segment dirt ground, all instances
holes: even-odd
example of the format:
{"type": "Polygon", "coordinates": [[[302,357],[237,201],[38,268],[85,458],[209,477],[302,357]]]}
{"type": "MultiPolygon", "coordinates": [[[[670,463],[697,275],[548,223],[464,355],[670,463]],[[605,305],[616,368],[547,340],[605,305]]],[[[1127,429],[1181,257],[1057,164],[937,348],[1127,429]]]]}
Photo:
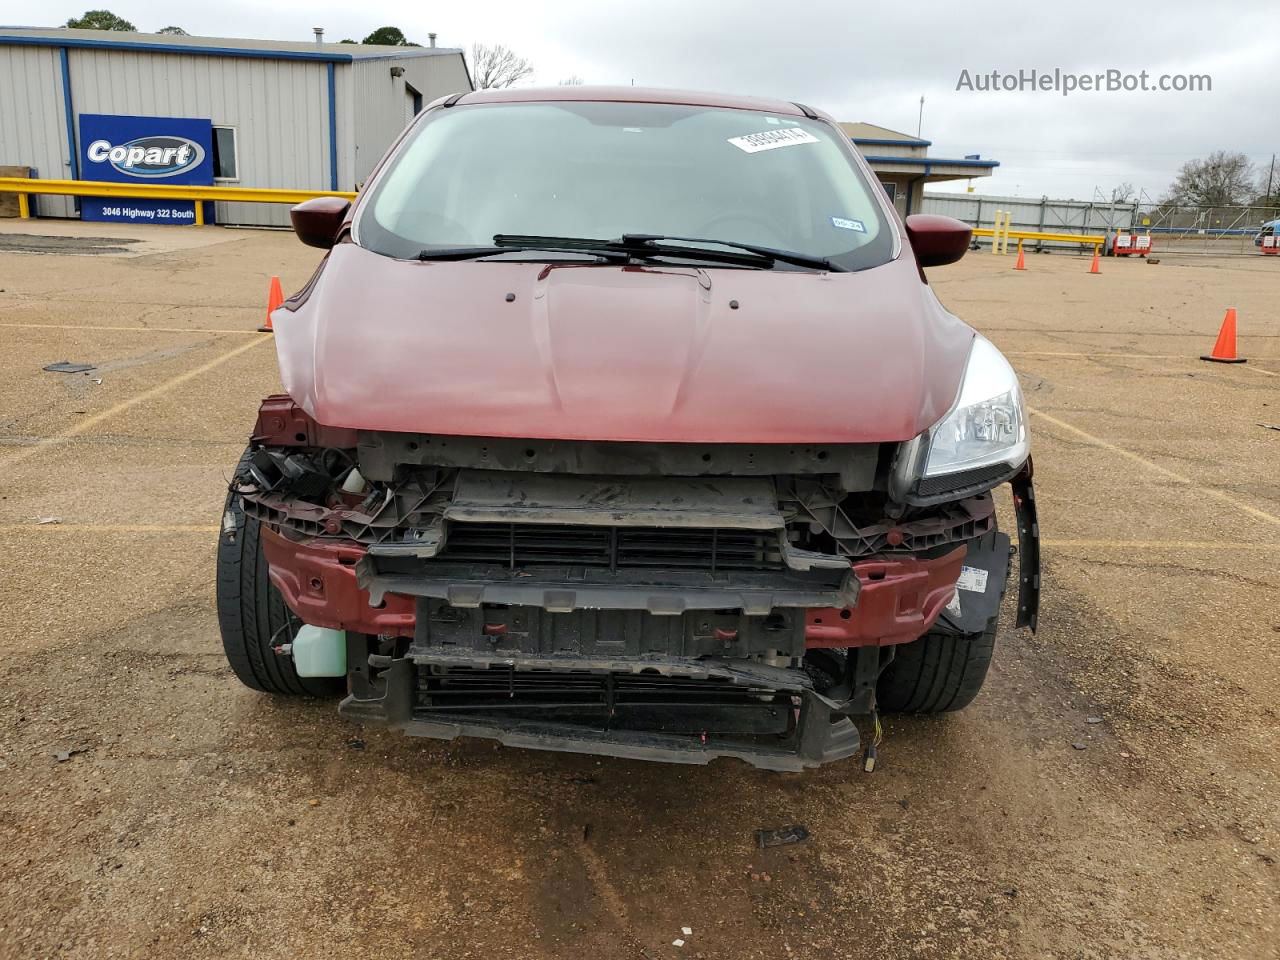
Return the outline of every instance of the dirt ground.
{"type": "Polygon", "coordinates": [[[1005,630],[987,689],[967,712],[940,719],[890,718],[875,774],[850,761],[803,775],[770,775],[733,762],[677,767],[410,739],[340,722],[331,704],[275,701],[240,687],[223,662],[214,611],[214,545],[225,483],[262,396],[278,388],[270,337],[255,334],[272,272],[296,290],[319,256],[282,232],[33,223],[0,227],[0,645],[0,958],[83,957],[766,958],[1263,958],[1280,956],[1280,432],[1259,425],[1280,423],[1280,259],[1163,257],[1161,264],[1107,260],[1099,277],[1077,255],[1030,255],[1026,273],[986,252],[931,273],[938,296],[1007,351],[1020,372],[1031,409],[1046,572],[1040,633],[1005,630]],[[1238,308],[1245,366],[1203,364],[1226,307],[1238,308]],[[798,823],[809,827],[808,843],[757,852],[752,831],[798,823]],[[96,364],[87,375],[42,372],[62,359],[96,364]]]}

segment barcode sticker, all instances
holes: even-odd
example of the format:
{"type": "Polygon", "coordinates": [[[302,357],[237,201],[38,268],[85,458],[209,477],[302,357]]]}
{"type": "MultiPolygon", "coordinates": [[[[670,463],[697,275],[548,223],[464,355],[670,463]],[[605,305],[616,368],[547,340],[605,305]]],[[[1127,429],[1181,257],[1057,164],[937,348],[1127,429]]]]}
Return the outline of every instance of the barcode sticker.
{"type": "Polygon", "coordinates": [[[962,566],[961,574],[957,582],[957,588],[972,592],[985,593],[989,575],[987,570],[968,566],[962,566]]]}
{"type": "Polygon", "coordinates": [[[819,139],[801,128],[792,127],[766,131],[732,138],[727,141],[747,153],[754,153],[789,146],[819,142],[819,139]]]}

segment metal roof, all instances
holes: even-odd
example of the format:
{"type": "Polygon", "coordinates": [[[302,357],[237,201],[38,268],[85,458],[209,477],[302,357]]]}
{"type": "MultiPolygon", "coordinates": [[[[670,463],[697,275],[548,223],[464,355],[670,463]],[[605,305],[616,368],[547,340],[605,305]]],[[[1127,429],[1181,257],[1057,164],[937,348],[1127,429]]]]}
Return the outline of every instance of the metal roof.
{"type": "Polygon", "coordinates": [[[889,165],[896,164],[931,167],[931,166],[983,167],[992,168],[1000,165],[997,160],[971,159],[955,159],[932,156],[885,156],[863,155],[868,163],[889,165]]]}
{"type": "Polygon", "coordinates": [[[843,121],[838,124],[855,144],[913,147],[927,147],[932,145],[931,141],[888,128],[862,121],[856,122],[843,121]]]}
{"type": "Polygon", "coordinates": [[[115,49],[157,53],[275,59],[288,59],[337,62],[415,58],[440,55],[462,55],[462,49],[439,47],[411,47],[246,39],[61,28],[0,27],[0,45],[28,45],[76,48],[115,49]]]}

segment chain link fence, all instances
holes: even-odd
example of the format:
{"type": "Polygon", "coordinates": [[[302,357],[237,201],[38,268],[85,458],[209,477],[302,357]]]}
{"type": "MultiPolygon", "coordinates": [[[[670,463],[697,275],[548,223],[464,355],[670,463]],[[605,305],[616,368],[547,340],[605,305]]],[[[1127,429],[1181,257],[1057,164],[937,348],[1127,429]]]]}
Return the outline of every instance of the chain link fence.
{"type": "MultiPolygon", "coordinates": [[[[1260,255],[1259,237],[1273,232],[1280,236],[1280,208],[1259,206],[1230,206],[1210,207],[1143,201],[1118,202],[1039,199],[968,194],[925,193],[920,212],[949,216],[977,227],[993,227],[996,210],[1012,213],[1011,229],[1041,232],[1114,236],[1116,232],[1151,233],[1155,253],[1223,255],[1260,255]]],[[[1071,249],[1081,253],[1090,252],[1076,245],[1057,244],[1051,241],[1030,241],[1027,249],[1071,249]]]]}
{"type": "Polygon", "coordinates": [[[1199,206],[1169,203],[1138,204],[1135,214],[1135,221],[1143,232],[1149,231],[1159,246],[1171,252],[1222,255],[1259,255],[1261,236],[1276,234],[1280,208],[1259,206],[1199,206]]]}

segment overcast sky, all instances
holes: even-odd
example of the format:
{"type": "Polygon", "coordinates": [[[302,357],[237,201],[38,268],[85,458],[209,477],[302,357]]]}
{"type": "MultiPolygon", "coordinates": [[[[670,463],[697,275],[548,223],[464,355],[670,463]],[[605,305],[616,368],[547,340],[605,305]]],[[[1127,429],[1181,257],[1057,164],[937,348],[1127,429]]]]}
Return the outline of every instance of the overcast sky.
{"type": "MultiPolygon", "coordinates": [[[[922,133],[938,156],[976,154],[1001,161],[994,177],[976,182],[980,193],[1086,199],[1125,180],[1155,197],[1166,188],[1182,161],[1218,149],[1241,150],[1264,169],[1280,146],[1280,0],[1166,0],[1107,4],[1077,3],[878,3],[849,1],[653,0],[634,5],[598,0],[485,0],[481,3],[367,1],[346,5],[276,0],[268,4],[227,0],[198,5],[148,0],[94,0],[150,32],[172,23],[199,35],[310,40],[312,26],[324,26],[327,40],[359,39],[379,25],[397,25],[417,43],[436,31],[440,45],[469,47],[472,42],[507,44],[534,63],[537,82],[551,84],[574,74],[588,82],[684,87],[782,97],[815,105],[843,120],[863,120],[914,134],[920,97],[925,97],[922,133]],[[1031,70],[1089,73],[1115,69],[1152,74],[1210,74],[1212,92],[1074,92],[957,92],[960,75],[1031,70]]],[[[56,26],[83,12],[88,2],[0,0],[0,23],[56,26]]]]}

